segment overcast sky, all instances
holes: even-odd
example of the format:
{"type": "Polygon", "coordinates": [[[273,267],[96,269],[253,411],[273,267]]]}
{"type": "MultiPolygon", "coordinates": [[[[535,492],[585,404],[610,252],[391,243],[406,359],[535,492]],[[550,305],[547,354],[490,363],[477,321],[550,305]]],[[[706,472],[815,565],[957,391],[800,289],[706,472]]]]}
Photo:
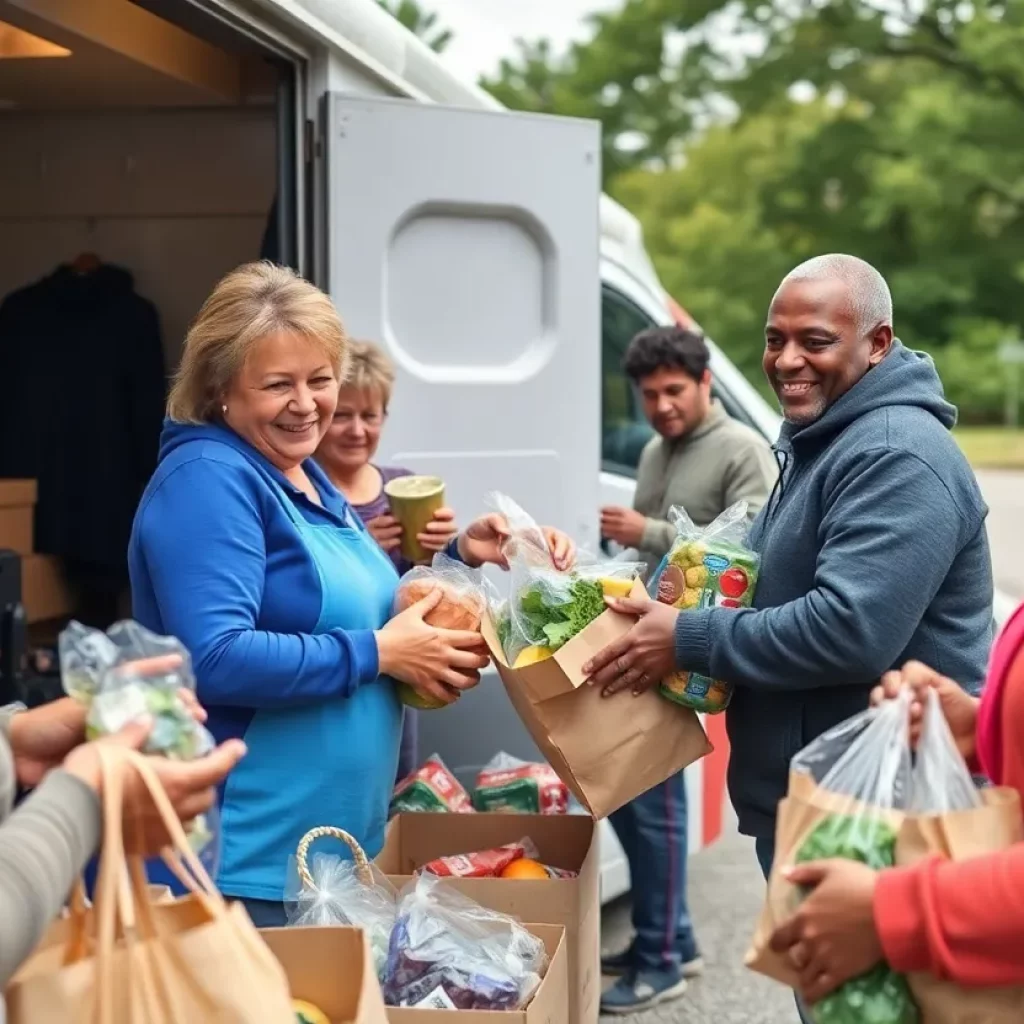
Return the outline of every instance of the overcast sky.
{"type": "Polygon", "coordinates": [[[494,71],[502,57],[512,54],[516,37],[531,39],[547,36],[559,46],[584,34],[583,18],[589,13],[618,6],[621,0],[424,0],[425,7],[438,13],[439,17],[455,34],[455,39],[444,54],[444,61],[453,72],[466,80],[475,81],[481,73],[494,71]]]}

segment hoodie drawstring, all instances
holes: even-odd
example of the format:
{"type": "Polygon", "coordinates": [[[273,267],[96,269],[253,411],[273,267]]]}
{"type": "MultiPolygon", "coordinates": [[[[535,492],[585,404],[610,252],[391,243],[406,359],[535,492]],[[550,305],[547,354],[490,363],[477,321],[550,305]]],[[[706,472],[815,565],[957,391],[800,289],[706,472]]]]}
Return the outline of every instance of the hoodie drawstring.
{"type": "Polygon", "coordinates": [[[789,452],[777,448],[772,450],[779,469],[779,474],[769,497],[766,514],[765,521],[769,522],[776,507],[781,504],[784,495],[785,485],[784,476],[790,460],[789,452]]]}

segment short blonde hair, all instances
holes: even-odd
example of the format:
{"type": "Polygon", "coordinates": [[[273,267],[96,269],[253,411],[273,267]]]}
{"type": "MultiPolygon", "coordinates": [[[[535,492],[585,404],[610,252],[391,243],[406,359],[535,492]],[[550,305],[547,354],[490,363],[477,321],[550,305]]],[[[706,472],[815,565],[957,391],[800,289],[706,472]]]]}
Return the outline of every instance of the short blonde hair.
{"type": "Polygon", "coordinates": [[[395,367],[392,361],[380,347],[368,342],[352,341],[349,350],[350,354],[347,377],[343,380],[343,386],[359,390],[379,393],[386,411],[392,395],[395,379],[395,367]]]}
{"type": "Polygon", "coordinates": [[[265,261],[244,264],[224,277],[207,298],[186,336],[182,358],[167,402],[168,417],[182,423],[202,424],[215,420],[224,393],[243,366],[254,345],[265,336],[280,332],[294,333],[319,345],[341,381],[347,371],[350,343],[334,304],[326,294],[290,269],[265,261]]]}

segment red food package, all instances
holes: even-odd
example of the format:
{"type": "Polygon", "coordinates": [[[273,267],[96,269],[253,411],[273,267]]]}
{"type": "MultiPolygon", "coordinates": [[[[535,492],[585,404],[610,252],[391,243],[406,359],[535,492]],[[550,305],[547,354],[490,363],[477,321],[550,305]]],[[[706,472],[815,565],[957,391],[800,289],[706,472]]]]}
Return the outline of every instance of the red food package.
{"type": "Polygon", "coordinates": [[[475,808],[482,812],[558,815],[568,813],[569,789],[547,763],[528,763],[501,752],[479,772],[473,799],[475,808]]]}
{"type": "Polygon", "coordinates": [[[494,849],[454,855],[439,858],[424,865],[421,871],[442,877],[479,878],[499,876],[511,863],[525,857],[536,859],[538,855],[537,847],[528,837],[517,842],[494,849]]]}
{"type": "Polygon", "coordinates": [[[548,865],[542,865],[544,869],[548,874],[551,879],[574,879],[578,877],[578,872],[566,869],[559,868],[548,865]]]}
{"type": "Polygon", "coordinates": [[[390,807],[390,816],[405,812],[462,813],[472,813],[474,809],[469,794],[436,753],[426,761],[424,765],[400,782],[394,792],[390,807]]]}

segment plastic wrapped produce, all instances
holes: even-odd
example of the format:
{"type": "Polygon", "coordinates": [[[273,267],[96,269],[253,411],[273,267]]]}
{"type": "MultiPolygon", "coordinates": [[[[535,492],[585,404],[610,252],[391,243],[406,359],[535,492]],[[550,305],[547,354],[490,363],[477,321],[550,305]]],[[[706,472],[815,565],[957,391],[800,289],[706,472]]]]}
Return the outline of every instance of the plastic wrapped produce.
{"type": "Polygon", "coordinates": [[[548,959],[542,942],[510,917],[481,907],[431,874],[419,874],[401,896],[396,924],[392,934],[383,986],[385,1001],[391,1006],[462,1010],[513,1011],[525,1005],[538,987],[548,959]]]}
{"type": "MultiPolygon", "coordinates": [[[[417,566],[404,575],[396,592],[394,609],[396,614],[428,596],[439,586],[442,591],[442,598],[436,607],[424,617],[427,624],[440,628],[478,632],[487,607],[486,582],[481,571],[473,569],[438,552],[429,566],[417,566]]],[[[438,710],[449,705],[423,695],[404,683],[398,683],[398,692],[401,700],[408,706],[423,710],[438,710]]]]}
{"type": "MultiPolygon", "coordinates": [[[[750,606],[754,596],[759,568],[759,556],[743,545],[747,530],[747,503],[741,501],[730,507],[705,529],[698,528],[681,507],[673,508],[669,515],[677,530],[677,538],[654,578],[652,587],[658,600],[681,610],[716,607],[739,608],[750,606]]],[[[725,711],[732,697],[732,685],[694,672],[677,672],[661,682],[660,691],[667,699],[700,712],[715,714],[725,711]]]]}
{"type": "MultiPolygon", "coordinates": [[[[207,755],[216,746],[211,735],[196,719],[183,691],[195,692],[196,684],[188,651],[176,638],[158,635],[131,620],[116,623],[106,633],[72,621],[60,635],[58,642],[63,686],[67,694],[87,706],[86,735],[91,739],[116,732],[147,714],[154,722],[143,751],[187,761],[207,755]]],[[[219,857],[219,813],[216,807],[194,820],[189,831],[190,841],[209,871],[215,874],[219,857]]]]}
{"type": "Polygon", "coordinates": [[[547,763],[532,763],[520,760],[502,751],[478,773],[473,798],[474,807],[481,812],[496,812],[551,815],[567,813],[569,796],[567,787],[547,763]]]}
{"type": "Polygon", "coordinates": [[[312,830],[303,837],[289,871],[289,886],[285,901],[289,925],[296,927],[314,927],[349,926],[361,928],[368,936],[378,978],[382,975],[387,962],[388,949],[397,911],[397,894],[386,878],[369,863],[363,851],[352,837],[341,829],[324,827],[312,830]],[[325,837],[337,839],[350,848],[351,859],[321,852],[310,854],[311,844],[325,837]]]}
{"type": "Polygon", "coordinates": [[[581,632],[606,610],[605,597],[627,596],[634,582],[644,572],[645,564],[611,561],[601,563],[588,561],[581,555],[572,571],[562,572],[555,568],[542,532],[534,520],[506,495],[492,495],[491,502],[508,521],[510,534],[505,546],[505,555],[510,571],[508,600],[497,605],[495,612],[496,629],[508,663],[517,669],[549,657],[581,632]]]}
{"type": "Polygon", "coordinates": [[[472,813],[474,809],[469,794],[456,777],[447,767],[439,755],[433,754],[421,767],[401,781],[396,787],[390,804],[390,816],[402,813],[472,813]]]}

